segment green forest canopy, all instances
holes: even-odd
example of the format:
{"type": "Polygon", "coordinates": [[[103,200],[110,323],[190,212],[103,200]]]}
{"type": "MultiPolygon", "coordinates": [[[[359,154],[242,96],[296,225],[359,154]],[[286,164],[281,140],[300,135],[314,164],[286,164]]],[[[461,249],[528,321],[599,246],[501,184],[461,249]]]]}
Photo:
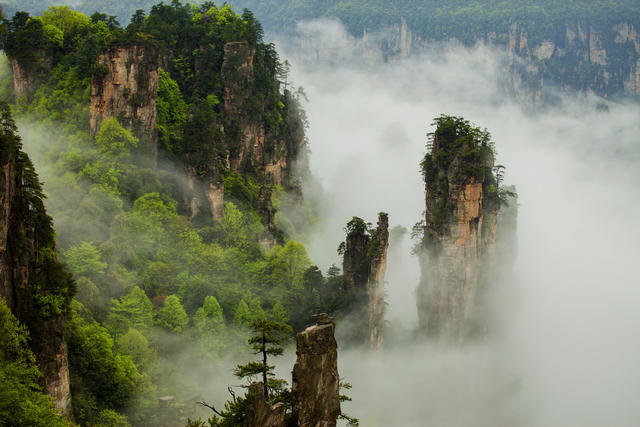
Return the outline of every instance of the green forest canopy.
{"type": "MultiPolygon", "coordinates": [[[[398,23],[403,17],[415,31],[421,31],[425,36],[438,38],[457,37],[471,32],[499,30],[506,27],[513,21],[533,24],[541,31],[548,32],[558,23],[573,19],[579,19],[603,25],[623,20],[638,23],[640,19],[640,4],[633,0],[450,0],[444,2],[433,0],[405,0],[392,2],[379,0],[276,0],[266,1],[244,0],[233,0],[228,2],[237,9],[249,8],[268,30],[293,28],[298,20],[328,17],[336,17],[342,20],[352,33],[361,34],[363,29],[375,30],[398,23]]],[[[154,2],[149,0],[125,1],[85,0],[74,4],[78,10],[90,14],[98,10],[116,16],[124,25],[137,9],[148,9],[154,2]]],[[[3,4],[12,12],[19,8],[35,14],[50,5],[65,2],[50,0],[4,0],[3,4]]]]}

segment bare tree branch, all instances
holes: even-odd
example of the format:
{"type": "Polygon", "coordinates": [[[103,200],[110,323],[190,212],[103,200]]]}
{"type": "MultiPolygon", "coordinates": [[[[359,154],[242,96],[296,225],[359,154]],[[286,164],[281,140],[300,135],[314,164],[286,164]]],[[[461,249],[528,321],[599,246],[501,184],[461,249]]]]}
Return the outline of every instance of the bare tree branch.
{"type": "Polygon", "coordinates": [[[196,402],[201,405],[209,408],[218,415],[218,416],[223,417],[223,415],[215,409],[215,407],[204,402],[196,402]]]}

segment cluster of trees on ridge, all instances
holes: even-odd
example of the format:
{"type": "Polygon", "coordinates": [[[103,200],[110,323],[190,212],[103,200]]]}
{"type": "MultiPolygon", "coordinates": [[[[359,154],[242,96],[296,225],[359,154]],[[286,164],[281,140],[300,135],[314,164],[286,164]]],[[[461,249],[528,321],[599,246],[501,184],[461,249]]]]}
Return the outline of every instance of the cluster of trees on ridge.
{"type": "MultiPolygon", "coordinates": [[[[341,19],[353,34],[362,34],[363,29],[378,29],[397,24],[403,17],[414,30],[422,32],[422,37],[441,39],[452,37],[465,41],[466,37],[482,31],[499,31],[507,29],[512,22],[518,22],[529,27],[532,37],[539,33],[549,33],[553,26],[576,18],[604,26],[622,21],[640,22],[640,6],[634,0],[582,0],[561,2],[550,0],[537,1],[533,0],[475,0],[471,1],[457,0],[442,2],[431,0],[417,2],[408,0],[398,2],[337,0],[324,1],[312,0],[272,0],[268,1],[242,0],[233,0],[228,3],[239,10],[245,8],[252,10],[261,22],[269,29],[294,29],[296,21],[329,17],[341,19]]],[[[74,7],[87,14],[99,11],[116,16],[123,23],[139,9],[147,9],[156,3],[152,0],[120,1],[84,0],[76,3],[74,7]]],[[[50,6],[64,3],[56,0],[4,0],[2,4],[11,11],[24,10],[36,14],[50,6]]],[[[194,1],[195,5],[203,1],[194,1]]]]}
{"type": "MultiPolygon", "coordinates": [[[[599,33],[600,42],[607,53],[608,62],[606,67],[585,58],[585,48],[580,42],[578,51],[539,60],[533,58],[539,70],[532,75],[525,69],[517,69],[530,92],[540,91],[544,82],[579,91],[591,91],[606,97],[631,94],[624,86],[623,79],[633,74],[639,54],[632,41],[618,42],[613,27],[625,22],[636,28],[640,28],[640,6],[634,0],[577,0],[573,1],[533,0],[457,0],[442,2],[431,0],[417,2],[408,0],[398,2],[333,0],[329,1],[307,0],[273,0],[269,1],[233,0],[229,4],[238,9],[249,8],[270,32],[283,33],[294,32],[298,21],[322,18],[336,18],[342,21],[349,32],[360,37],[364,30],[374,32],[398,26],[402,19],[406,21],[413,34],[426,41],[446,41],[454,39],[466,45],[471,45],[492,35],[497,36],[492,42],[504,46],[508,45],[511,28],[515,24],[526,37],[530,48],[537,46],[544,40],[551,40],[561,47],[566,43],[566,27],[579,25],[586,34],[595,31],[599,33]]],[[[82,0],[75,6],[89,15],[99,9],[117,17],[123,23],[138,9],[150,7],[151,0],[140,0],[132,2],[101,2],[82,0]]],[[[5,0],[5,7],[12,12],[18,7],[39,14],[47,5],[60,3],[55,1],[21,0],[19,6],[15,0],[5,0]]],[[[524,52],[527,57],[532,52],[524,52]]]]}

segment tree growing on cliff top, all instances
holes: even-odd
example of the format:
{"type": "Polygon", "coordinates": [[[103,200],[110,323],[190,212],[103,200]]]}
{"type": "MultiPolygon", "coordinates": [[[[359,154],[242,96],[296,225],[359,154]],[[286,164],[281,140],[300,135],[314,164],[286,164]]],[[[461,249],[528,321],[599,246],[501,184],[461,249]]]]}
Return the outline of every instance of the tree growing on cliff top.
{"type": "Polygon", "coordinates": [[[252,321],[250,327],[256,335],[249,338],[248,342],[253,350],[253,354],[262,356],[260,362],[250,362],[246,364],[239,364],[233,374],[240,378],[248,378],[252,382],[257,377],[262,377],[263,391],[265,399],[269,399],[270,395],[275,396],[283,391],[286,381],[274,378],[275,374],[273,372],[275,366],[268,364],[268,356],[282,356],[284,349],[280,346],[286,342],[286,334],[292,333],[292,328],[288,325],[275,321],[264,318],[252,321]]]}
{"type": "MultiPolygon", "coordinates": [[[[248,378],[250,384],[261,377],[265,402],[269,404],[281,403],[285,404],[285,410],[291,410],[291,391],[286,387],[287,383],[284,379],[276,379],[273,371],[275,366],[267,364],[269,356],[278,356],[283,354],[284,350],[282,346],[292,332],[292,328],[288,325],[264,317],[250,322],[250,327],[255,334],[247,340],[252,349],[252,354],[260,356],[261,360],[237,365],[233,374],[240,378],[248,378]]],[[[216,414],[207,421],[210,426],[233,426],[244,425],[247,419],[248,405],[247,397],[236,396],[235,392],[229,387],[232,399],[224,404],[226,409],[219,411],[212,405],[202,402],[198,403],[211,409],[216,414]]],[[[189,420],[188,427],[203,427],[207,425],[199,420],[189,420]]]]}

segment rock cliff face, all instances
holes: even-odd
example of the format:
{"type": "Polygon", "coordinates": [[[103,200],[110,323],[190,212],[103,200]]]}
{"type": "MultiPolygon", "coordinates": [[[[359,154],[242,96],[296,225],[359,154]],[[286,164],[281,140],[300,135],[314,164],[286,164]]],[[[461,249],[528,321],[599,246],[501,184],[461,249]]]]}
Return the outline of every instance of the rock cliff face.
{"type": "MultiPolygon", "coordinates": [[[[621,22],[605,27],[601,25],[574,19],[565,22],[549,30],[543,30],[538,27],[516,23],[503,26],[504,30],[490,31],[477,30],[472,33],[460,29],[444,28],[437,39],[421,35],[425,29],[412,27],[402,18],[397,24],[385,29],[371,28],[364,30],[362,36],[351,39],[354,48],[364,56],[364,60],[375,63],[432,51],[444,41],[463,42],[468,45],[479,43],[496,47],[506,54],[505,77],[501,80],[506,90],[518,98],[533,102],[543,101],[551,89],[558,88],[564,91],[595,94],[606,98],[623,96],[640,97],[640,43],[639,28],[631,22],[621,22]],[[460,41],[453,35],[456,31],[464,33],[465,39],[460,41]]],[[[319,58],[340,61],[341,49],[333,49],[303,35],[300,44],[308,54],[307,59],[311,64],[319,58]]]]}
{"type": "Polygon", "coordinates": [[[14,87],[14,94],[17,100],[23,99],[30,100],[44,80],[47,72],[51,69],[52,60],[42,54],[36,53],[38,56],[42,57],[39,67],[33,64],[29,67],[21,65],[16,59],[9,58],[9,64],[12,70],[14,87]]]}
{"type": "MultiPolygon", "coordinates": [[[[183,189],[184,205],[192,218],[205,213],[215,220],[223,219],[225,195],[224,175],[234,171],[249,176],[262,187],[253,207],[261,214],[268,234],[273,235],[275,211],[271,205],[271,190],[275,185],[287,188],[296,183],[292,169],[305,145],[304,124],[296,109],[294,98],[288,91],[283,92],[285,103],[277,106],[280,116],[274,116],[273,109],[267,111],[266,102],[278,104],[275,100],[258,99],[258,88],[273,81],[256,71],[256,57],[256,51],[245,40],[224,43],[218,70],[204,70],[197,60],[191,73],[206,75],[218,71],[222,95],[220,104],[208,123],[211,127],[210,132],[191,145],[190,149],[178,154],[188,179],[183,189]],[[280,126],[286,113],[287,127],[280,126]]],[[[161,51],[141,46],[111,48],[99,54],[90,90],[90,128],[93,135],[97,134],[104,119],[115,117],[147,146],[152,158],[156,160],[158,155],[157,106],[160,68],[173,69],[172,51],[161,51]]],[[[16,95],[30,97],[46,79],[52,63],[44,58],[38,62],[39,66],[21,67],[16,60],[11,60],[16,95]]],[[[188,113],[190,121],[198,112],[193,110],[188,113]]],[[[202,107],[195,104],[194,109],[202,107]]]]}
{"type": "MultiPolygon", "coordinates": [[[[501,228],[498,218],[503,199],[511,193],[500,188],[494,172],[493,150],[487,134],[477,133],[461,118],[441,117],[432,141],[432,148],[423,161],[426,186],[425,226],[422,252],[420,256],[422,275],[417,297],[420,327],[430,335],[445,335],[462,338],[483,328],[483,320],[478,318],[480,301],[488,285],[489,269],[501,228]]],[[[505,229],[505,234],[515,231],[505,229]]]]}
{"type": "Polygon", "coordinates": [[[146,48],[138,46],[128,47],[121,47],[113,48],[99,55],[98,60],[99,73],[92,79],[91,88],[90,115],[90,127],[93,135],[98,132],[103,121],[110,117],[117,117],[121,124],[132,130],[135,136],[148,145],[153,157],[157,157],[156,104],[158,87],[158,74],[159,62],[158,57],[154,55],[146,48]]]}
{"type": "Polygon", "coordinates": [[[7,104],[0,104],[0,145],[0,296],[5,298],[9,307],[16,316],[29,330],[32,349],[37,358],[43,376],[42,383],[44,391],[54,398],[56,408],[66,415],[71,414],[71,402],[66,342],[64,336],[70,301],[74,288],[70,277],[55,259],[53,230],[51,226],[51,218],[47,216],[42,201],[42,191],[30,160],[21,150],[20,140],[15,133],[15,129],[7,104]]]}
{"type": "MultiPolygon", "coordinates": [[[[467,177],[466,182],[460,185],[452,185],[450,191],[453,212],[446,231],[431,235],[438,246],[437,253],[433,252],[423,260],[423,275],[419,292],[419,309],[421,323],[430,334],[437,334],[450,329],[456,334],[465,334],[472,317],[478,291],[481,265],[483,254],[495,244],[495,222],[489,219],[495,216],[495,212],[484,208],[482,182],[475,182],[474,178],[467,177]]],[[[438,202],[437,197],[427,187],[427,218],[438,202]]]]}
{"type": "MultiPolygon", "coordinates": [[[[192,185],[186,201],[192,217],[198,216],[203,199],[209,201],[211,213],[214,219],[221,219],[223,215],[224,197],[223,174],[231,172],[237,172],[249,175],[262,186],[253,207],[259,212],[263,220],[268,235],[275,230],[274,220],[275,212],[270,200],[273,186],[289,187],[292,183],[293,167],[305,144],[303,126],[300,117],[292,114],[293,105],[287,105],[288,121],[291,127],[287,135],[270,125],[265,116],[265,106],[255,102],[255,93],[258,82],[255,70],[255,51],[245,42],[229,42],[224,45],[223,59],[220,71],[222,90],[222,99],[220,120],[218,127],[222,140],[208,160],[195,153],[189,153],[184,158],[185,169],[192,185]]],[[[293,103],[292,95],[285,90],[285,99],[293,103]]],[[[264,243],[269,246],[274,243],[271,238],[264,243]]],[[[208,144],[217,145],[214,140],[208,144]]]]}
{"type": "Polygon", "coordinates": [[[362,333],[359,340],[366,339],[372,349],[378,349],[382,343],[382,328],[384,321],[384,278],[386,270],[388,244],[389,240],[388,225],[388,214],[379,212],[377,228],[373,230],[368,230],[366,225],[360,218],[354,218],[347,226],[347,237],[344,248],[343,268],[344,276],[344,287],[351,297],[351,312],[358,318],[357,323],[363,323],[355,329],[367,329],[366,333],[362,333]]]}
{"type": "Polygon", "coordinates": [[[293,414],[294,425],[302,427],[334,427],[340,414],[339,379],[337,364],[337,344],[334,337],[335,323],[326,315],[314,316],[316,324],[297,334],[296,340],[297,348],[297,358],[293,371],[292,391],[293,414]]]}

